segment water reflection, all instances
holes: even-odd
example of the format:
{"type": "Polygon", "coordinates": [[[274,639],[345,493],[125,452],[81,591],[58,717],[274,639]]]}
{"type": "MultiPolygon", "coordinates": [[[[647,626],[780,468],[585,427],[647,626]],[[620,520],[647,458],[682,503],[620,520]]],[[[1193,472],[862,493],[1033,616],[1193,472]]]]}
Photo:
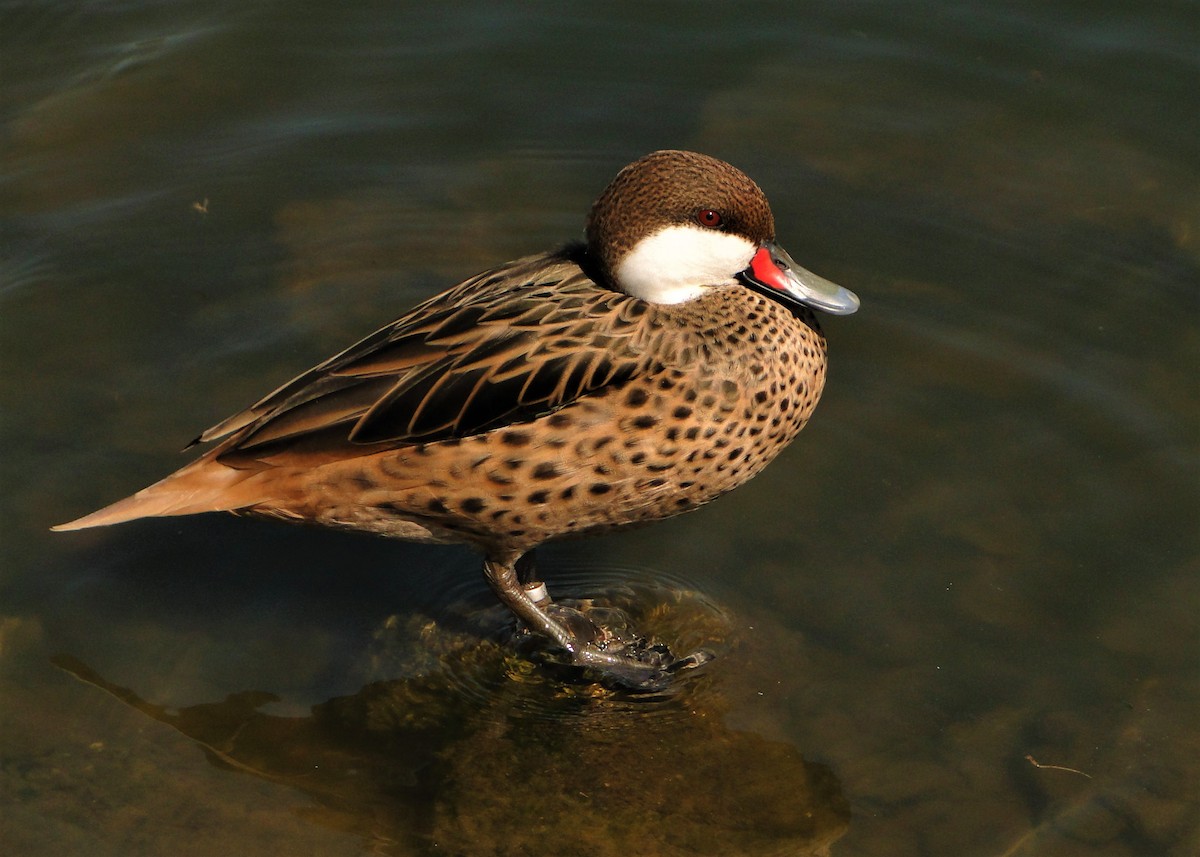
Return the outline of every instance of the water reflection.
{"type": "MultiPolygon", "coordinates": [[[[316,824],[361,835],[376,853],[522,854],[655,855],[821,855],[848,827],[849,809],[838,782],[826,766],[806,761],[792,745],[727,727],[719,673],[703,672],[678,683],[672,693],[646,701],[589,684],[557,681],[501,641],[431,622],[420,629],[436,658],[436,667],[412,678],[369,683],[356,693],[315,705],[307,716],[282,716],[260,710],[279,698],[261,690],[233,693],[222,701],[169,710],[105,679],[77,657],[59,654],[53,662],[63,670],[195,741],[214,765],[295,788],[316,802],[305,815],[316,824]]],[[[655,632],[671,626],[692,628],[707,613],[709,630],[722,634],[722,617],[700,599],[683,596],[674,605],[654,604],[648,613],[664,619],[655,632]]],[[[484,628],[504,619],[498,612],[490,611],[476,620],[484,628]]]]}

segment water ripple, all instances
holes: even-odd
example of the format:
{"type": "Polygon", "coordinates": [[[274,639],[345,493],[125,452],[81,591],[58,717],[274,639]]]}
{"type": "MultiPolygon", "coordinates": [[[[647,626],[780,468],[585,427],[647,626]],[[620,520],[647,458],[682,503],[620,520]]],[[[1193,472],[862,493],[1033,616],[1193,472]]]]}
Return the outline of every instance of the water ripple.
{"type": "MultiPolygon", "coordinates": [[[[617,711],[653,712],[661,716],[687,716],[689,699],[705,685],[705,670],[680,672],[667,689],[651,693],[637,693],[610,687],[575,668],[556,663],[534,639],[519,631],[509,611],[469,578],[450,582],[430,614],[420,618],[392,616],[376,633],[372,657],[377,676],[393,670],[416,674],[406,684],[421,687],[416,696],[424,698],[431,693],[500,718],[555,720],[581,718],[596,726],[617,711]]],[[[577,608],[617,625],[625,621],[650,644],[663,643],[678,658],[702,649],[719,656],[731,647],[732,620],[725,610],[686,579],[641,566],[590,565],[583,567],[554,567],[548,575],[555,602],[577,608]]]]}

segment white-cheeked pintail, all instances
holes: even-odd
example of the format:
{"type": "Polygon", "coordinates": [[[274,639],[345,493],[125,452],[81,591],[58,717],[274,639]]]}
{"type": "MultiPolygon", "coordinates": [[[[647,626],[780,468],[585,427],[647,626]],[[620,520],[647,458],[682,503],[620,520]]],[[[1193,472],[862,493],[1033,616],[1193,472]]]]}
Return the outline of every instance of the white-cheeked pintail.
{"type": "Polygon", "coordinates": [[[483,551],[485,576],[500,599],[531,629],[551,641],[573,662],[631,687],[655,687],[686,660],[609,650],[550,600],[527,554],[543,542],[662,519],[697,508],[752,478],[798,434],[813,412],[825,382],[826,343],[812,310],[848,315],[858,308],[856,295],[797,266],[776,243],[773,216],[762,190],[741,171],[715,158],[683,151],[657,151],[625,167],[594,203],[587,222],[586,241],[489,269],[422,303],[393,322],[200,435],[196,442],[217,442],[199,459],[126,499],[54,529],[72,530],[149,517],[225,511],[309,522],[423,542],[467,542],[483,551]]]}

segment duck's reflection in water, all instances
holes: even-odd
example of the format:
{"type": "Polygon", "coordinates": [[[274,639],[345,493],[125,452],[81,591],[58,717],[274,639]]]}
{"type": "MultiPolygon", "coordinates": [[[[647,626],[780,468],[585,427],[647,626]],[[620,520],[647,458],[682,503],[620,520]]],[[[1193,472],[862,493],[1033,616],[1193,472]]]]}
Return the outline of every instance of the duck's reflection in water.
{"type": "Polygon", "coordinates": [[[267,692],[245,691],[218,702],[171,710],[109,682],[71,655],[55,657],[57,666],[197,742],[214,764],[299,789],[315,802],[305,813],[315,823],[367,837],[372,853],[494,855],[796,855],[823,854],[848,826],[849,808],[829,768],[805,761],[793,746],[725,727],[720,671],[705,669],[677,680],[669,693],[642,698],[559,677],[545,666],[534,666],[505,640],[426,629],[437,656],[436,665],[417,677],[368,684],[357,693],[314,705],[308,717],[277,716],[258,710],[277,698],[267,692]]]}

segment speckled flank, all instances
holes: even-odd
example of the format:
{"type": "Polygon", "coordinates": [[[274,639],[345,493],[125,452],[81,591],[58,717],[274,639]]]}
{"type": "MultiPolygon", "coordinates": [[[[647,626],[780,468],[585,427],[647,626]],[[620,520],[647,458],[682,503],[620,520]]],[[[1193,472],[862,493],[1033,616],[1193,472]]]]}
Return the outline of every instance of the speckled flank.
{"type": "Polygon", "coordinates": [[[254,511],[410,538],[475,542],[488,550],[525,550],[547,540],[664,518],[701,506],[753,477],[797,435],[812,413],[825,381],[825,341],[810,313],[794,313],[746,289],[717,289],[696,302],[652,309],[649,330],[666,331],[650,372],[528,422],[465,438],[405,447],[352,459],[332,461],[310,470],[300,491],[288,468],[279,469],[277,489],[263,488],[271,500],[254,511]]]}

